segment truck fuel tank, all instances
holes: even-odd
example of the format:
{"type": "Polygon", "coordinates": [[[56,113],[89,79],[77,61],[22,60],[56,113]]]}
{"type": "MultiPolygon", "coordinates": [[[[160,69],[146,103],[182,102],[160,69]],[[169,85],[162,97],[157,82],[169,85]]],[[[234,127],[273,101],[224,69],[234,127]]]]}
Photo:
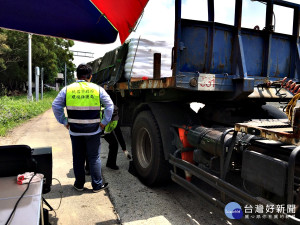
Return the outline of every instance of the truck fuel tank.
{"type": "MultiPolygon", "coordinates": [[[[222,154],[223,149],[224,149],[229,146],[232,140],[233,135],[233,131],[228,133],[229,129],[227,128],[208,128],[201,126],[195,126],[197,127],[192,127],[187,133],[187,137],[188,141],[191,145],[195,147],[211,154],[215,156],[221,156],[222,154]]],[[[237,143],[242,141],[245,144],[249,143],[252,138],[254,137],[253,135],[243,134],[239,133],[237,137],[236,142],[237,143]]]]}

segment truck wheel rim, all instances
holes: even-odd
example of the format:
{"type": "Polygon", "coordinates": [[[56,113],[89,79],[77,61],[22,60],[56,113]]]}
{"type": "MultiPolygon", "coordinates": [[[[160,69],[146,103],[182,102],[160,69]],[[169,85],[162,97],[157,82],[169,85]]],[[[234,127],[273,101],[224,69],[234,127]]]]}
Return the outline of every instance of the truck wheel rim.
{"type": "Polygon", "coordinates": [[[152,152],[151,136],[146,128],[142,128],[138,134],[137,141],[137,155],[139,163],[140,163],[141,167],[146,168],[149,166],[151,160],[152,152]]]}

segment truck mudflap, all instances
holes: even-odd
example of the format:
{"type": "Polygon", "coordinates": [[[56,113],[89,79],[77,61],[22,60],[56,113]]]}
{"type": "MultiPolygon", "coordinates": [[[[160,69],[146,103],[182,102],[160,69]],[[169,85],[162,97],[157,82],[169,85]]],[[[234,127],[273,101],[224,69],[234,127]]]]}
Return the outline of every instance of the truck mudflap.
{"type": "MultiPolygon", "coordinates": [[[[194,194],[198,195],[204,198],[219,208],[224,210],[225,206],[228,202],[227,203],[219,200],[223,194],[236,201],[242,205],[263,205],[265,209],[266,205],[275,205],[275,203],[270,202],[265,199],[259,197],[255,197],[250,195],[242,190],[216,176],[209,173],[203,169],[196,166],[186,161],[180,159],[171,154],[170,153],[169,160],[170,164],[175,168],[171,172],[171,179],[176,183],[180,185],[188,190],[194,194]],[[178,174],[179,169],[189,172],[192,176],[194,176],[208,184],[212,187],[221,192],[221,196],[213,196],[207,193],[200,188],[192,182],[187,181],[187,180],[178,174]]],[[[300,224],[300,220],[293,216],[289,215],[285,213],[281,213],[282,218],[274,219],[275,218],[269,219],[273,222],[280,225],[283,224],[300,224]]],[[[294,165],[296,154],[300,151],[300,147],[297,147],[294,154],[292,154],[289,164],[289,178],[294,174],[292,170],[294,165]]],[[[247,224],[256,224],[251,220],[243,218],[242,217],[242,221],[247,224]]],[[[289,179],[289,185],[290,189],[292,184],[291,185],[293,179],[289,179]]],[[[290,192],[293,193],[293,191],[290,192]]],[[[287,201],[290,202],[290,200],[287,201]]]]}

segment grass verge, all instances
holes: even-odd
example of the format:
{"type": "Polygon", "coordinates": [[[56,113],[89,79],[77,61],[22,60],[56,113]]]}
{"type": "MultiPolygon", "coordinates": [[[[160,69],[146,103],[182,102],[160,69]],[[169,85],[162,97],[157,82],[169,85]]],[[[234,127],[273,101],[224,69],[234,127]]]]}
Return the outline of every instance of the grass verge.
{"type": "Polygon", "coordinates": [[[6,96],[0,97],[0,136],[5,136],[8,131],[24,122],[29,119],[42,113],[51,108],[52,103],[57,95],[57,91],[46,91],[43,96],[43,100],[36,102],[35,100],[31,102],[27,100],[27,95],[15,96],[10,97],[6,96]]]}

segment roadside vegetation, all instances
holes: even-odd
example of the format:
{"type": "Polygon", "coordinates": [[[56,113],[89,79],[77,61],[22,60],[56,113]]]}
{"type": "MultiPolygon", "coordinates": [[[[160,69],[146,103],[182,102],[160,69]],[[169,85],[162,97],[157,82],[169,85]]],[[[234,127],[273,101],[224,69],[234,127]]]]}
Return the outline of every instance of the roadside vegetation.
{"type": "MultiPolygon", "coordinates": [[[[27,86],[28,78],[28,34],[26,33],[4,29],[0,28],[0,96],[7,95],[14,95],[17,93],[26,93],[28,88],[27,86]]],[[[34,80],[34,68],[37,66],[44,69],[44,84],[49,84],[55,87],[55,79],[58,73],[64,73],[66,65],[67,71],[67,84],[74,77],[73,73],[75,70],[75,66],[72,62],[73,58],[73,53],[68,49],[74,45],[73,40],[67,40],[59,38],[35,35],[32,35],[32,60],[33,82],[34,80]]]]}
{"type": "MultiPolygon", "coordinates": [[[[52,103],[57,94],[55,91],[48,91],[44,93],[44,99],[37,102],[27,100],[28,84],[28,34],[26,33],[0,28],[0,136],[4,136],[13,128],[27,120],[42,113],[51,108],[52,103]]],[[[36,35],[32,35],[32,46],[31,50],[32,60],[32,80],[34,83],[34,68],[37,66],[43,69],[44,73],[43,82],[47,88],[55,86],[55,81],[59,73],[63,73],[67,68],[67,83],[73,82],[75,67],[73,63],[73,54],[70,49],[75,43],[71,40],[67,40],[59,38],[49,37],[36,35]]]]}
{"type": "MultiPolygon", "coordinates": [[[[0,136],[5,136],[8,132],[8,131],[17,126],[21,124],[29,119],[42,113],[51,108],[51,105],[57,94],[57,91],[48,91],[44,93],[43,100],[37,101],[39,102],[33,101],[28,101],[26,94],[18,96],[4,96],[0,97],[0,136]]],[[[35,96],[34,92],[32,96],[35,96]]]]}

